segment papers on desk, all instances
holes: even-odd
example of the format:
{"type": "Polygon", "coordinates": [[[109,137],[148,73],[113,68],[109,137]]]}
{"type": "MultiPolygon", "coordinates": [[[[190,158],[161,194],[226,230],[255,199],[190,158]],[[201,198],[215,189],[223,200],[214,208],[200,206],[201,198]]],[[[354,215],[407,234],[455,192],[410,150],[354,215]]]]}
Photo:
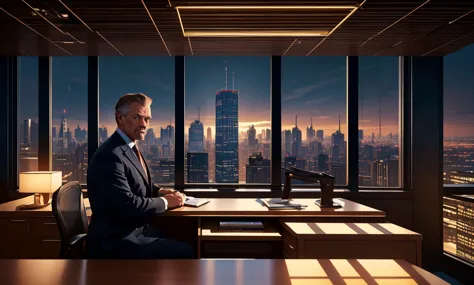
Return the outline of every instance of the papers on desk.
{"type": "Polygon", "coordinates": [[[273,198],[271,199],[261,199],[264,205],[273,210],[284,209],[298,209],[300,210],[306,208],[308,205],[297,203],[290,200],[283,200],[279,198],[273,198]]]}

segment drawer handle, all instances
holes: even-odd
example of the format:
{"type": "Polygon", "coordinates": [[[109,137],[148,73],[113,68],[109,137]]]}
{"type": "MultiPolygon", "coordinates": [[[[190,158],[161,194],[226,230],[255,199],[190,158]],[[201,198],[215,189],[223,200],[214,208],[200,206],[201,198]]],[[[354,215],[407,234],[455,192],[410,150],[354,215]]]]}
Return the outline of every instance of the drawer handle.
{"type": "Polygon", "coordinates": [[[27,234],[29,237],[30,233],[30,229],[28,224],[26,220],[10,220],[11,223],[27,223],[27,234]]]}
{"type": "Polygon", "coordinates": [[[60,240],[56,240],[52,239],[53,240],[45,239],[47,240],[43,240],[43,242],[62,242],[60,240]]]}
{"type": "Polygon", "coordinates": [[[288,243],[289,242],[284,241],[287,246],[288,244],[288,248],[289,246],[293,251],[295,248],[293,246],[288,243]]]}
{"type": "Polygon", "coordinates": [[[45,225],[58,225],[54,222],[47,222],[45,223],[43,224],[45,225]]]}

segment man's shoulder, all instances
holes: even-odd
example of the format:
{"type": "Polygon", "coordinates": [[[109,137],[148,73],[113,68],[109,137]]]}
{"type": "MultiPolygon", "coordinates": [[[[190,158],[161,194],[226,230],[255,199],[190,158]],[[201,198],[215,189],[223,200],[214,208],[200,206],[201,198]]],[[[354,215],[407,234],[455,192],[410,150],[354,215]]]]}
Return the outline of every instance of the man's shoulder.
{"type": "Polygon", "coordinates": [[[123,156],[123,152],[122,145],[119,141],[115,140],[111,137],[105,141],[96,151],[93,156],[90,162],[89,167],[93,164],[98,163],[96,162],[110,161],[114,161],[118,159],[121,160],[123,156]]]}

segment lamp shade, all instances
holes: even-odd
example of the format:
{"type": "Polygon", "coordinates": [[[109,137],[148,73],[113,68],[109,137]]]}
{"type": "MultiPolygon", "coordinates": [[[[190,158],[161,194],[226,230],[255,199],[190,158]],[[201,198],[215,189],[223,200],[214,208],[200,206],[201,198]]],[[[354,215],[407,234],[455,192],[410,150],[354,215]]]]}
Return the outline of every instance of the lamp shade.
{"type": "Polygon", "coordinates": [[[19,192],[26,193],[52,193],[56,191],[62,184],[62,171],[33,171],[29,172],[24,172],[20,173],[19,178],[19,192]]]}

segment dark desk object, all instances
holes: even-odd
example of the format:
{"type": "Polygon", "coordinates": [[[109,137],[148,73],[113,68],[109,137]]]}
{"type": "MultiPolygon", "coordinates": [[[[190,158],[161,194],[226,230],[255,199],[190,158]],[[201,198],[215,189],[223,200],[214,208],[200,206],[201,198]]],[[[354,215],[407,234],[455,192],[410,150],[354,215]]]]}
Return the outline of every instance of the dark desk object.
{"type": "Polygon", "coordinates": [[[104,284],[126,285],[133,284],[196,284],[209,285],[213,284],[266,285],[311,284],[425,284],[444,285],[448,283],[428,272],[403,260],[383,259],[368,260],[362,259],[311,259],[303,260],[285,259],[262,260],[0,260],[0,273],[3,285],[22,285],[39,284],[58,285],[63,284],[74,285],[87,284],[91,285],[104,284]]]}
{"type": "Polygon", "coordinates": [[[84,249],[83,244],[87,235],[88,222],[85,208],[83,198],[81,186],[77,181],[73,181],[62,186],[53,194],[52,205],[52,211],[59,229],[61,240],[61,245],[60,258],[83,258],[84,249]]]}
{"type": "Polygon", "coordinates": [[[319,182],[321,189],[321,199],[316,199],[316,204],[321,207],[328,208],[337,208],[341,207],[341,205],[333,201],[334,183],[334,177],[325,173],[312,172],[303,170],[295,167],[288,168],[282,167],[283,170],[285,170],[285,181],[282,195],[281,200],[287,200],[290,198],[291,186],[291,179],[296,179],[313,182],[319,182]]]}

